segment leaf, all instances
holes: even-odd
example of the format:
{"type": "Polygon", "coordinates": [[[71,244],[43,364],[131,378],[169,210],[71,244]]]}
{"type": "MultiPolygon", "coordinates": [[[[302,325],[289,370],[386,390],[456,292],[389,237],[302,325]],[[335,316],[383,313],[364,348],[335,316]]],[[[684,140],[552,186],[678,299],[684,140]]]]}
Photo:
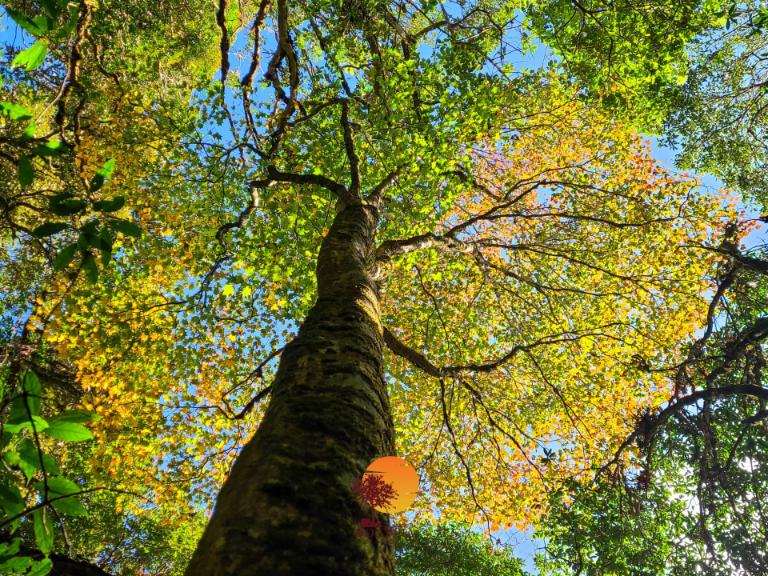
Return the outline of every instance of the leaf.
{"type": "Polygon", "coordinates": [[[24,131],[22,136],[22,140],[26,141],[31,139],[35,137],[36,129],[36,125],[33,119],[29,123],[27,127],[24,131]]]}
{"type": "Polygon", "coordinates": [[[77,249],[77,245],[75,242],[64,247],[58,252],[53,261],[53,268],[58,271],[62,270],[68,266],[73,259],[77,249]]]}
{"type": "Polygon", "coordinates": [[[59,420],[55,417],[50,420],[47,428],[43,431],[53,438],[69,442],[78,442],[91,439],[93,436],[89,429],[77,423],[59,420]]]}
{"type": "Polygon", "coordinates": [[[227,297],[233,295],[235,291],[233,286],[231,284],[227,284],[223,286],[222,292],[223,296],[227,297]]]}
{"type": "Polygon", "coordinates": [[[39,36],[48,30],[47,23],[40,23],[27,17],[26,15],[17,10],[6,7],[4,7],[7,14],[22,28],[34,36],[39,36]]]}
{"type": "Polygon", "coordinates": [[[124,220],[119,220],[117,219],[110,222],[110,226],[116,231],[132,237],[139,238],[142,233],[142,229],[137,225],[135,223],[124,220]]]}
{"type": "Polygon", "coordinates": [[[29,157],[24,156],[19,159],[17,176],[20,184],[24,187],[31,185],[34,180],[34,169],[29,157]]]}
{"type": "Polygon", "coordinates": [[[125,205],[125,197],[119,196],[109,200],[102,200],[94,202],[94,207],[96,210],[109,213],[117,211],[125,205]]]}
{"type": "Polygon", "coordinates": [[[17,451],[10,450],[3,453],[3,460],[10,466],[14,466],[18,465],[18,464],[21,459],[17,451]]]}
{"type": "MultiPolygon", "coordinates": [[[[62,476],[53,476],[48,479],[47,485],[50,492],[60,495],[76,494],[81,491],[81,487],[74,482],[62,476]]],[[[45,487],[41,481],[35,484],[39,491],[40,491],[45,487]]]]}
{"type": "Polygon", "coordinates": [[[93,255],[91,252],[86,252],[83,257],[82,266],[86,274],[87,278],[92,284],[98,282],[98,274],[99,274],[97,265],[93,255]]]}
{"type": "Polygon", "coordinates": [[[10,433],[15,434],[25,429],[32,429],[34,427],[38,432],[46,430],[49,424],[45,420],[38,416],[32,416],[32,420],[27,420],[18,424],[6,423],[4,427],[4,430],[10,433]]]}
{"type": "Polygon", "coordinates": [[[84,410],[76,409],[78,410],[70,410],[60,413],[54,418],[56,421],[80,423],[99,420],[99,416],[95,413],[84,410]]]}
{"type": "MultiPolygon", "coordinates": [[[[18,451],[22,462],[32,471],[41,470],[41,465],[40,460],[41,456],[35,444],[29,439],[26,438],[20,442],[18,451]]],[[[54,460],[46,454],[42,454],[43,465],[47,474],[58,473],[58,466],[54,460]]],[[[28,474],[28,477],[31,478],[32,474],[28,474]]]]}
{"type": "Polygon", "coordinates": [[[48,52],[48,47],[46,42],[42,41],[37,41],[30,47],[18,53],[12,62],[12,66],[19,67],[23,66],[28,72],[41,66],[48,52]]]}
{"type": "Polygon", "coordinates": [[[24,107],[14,103],[8,102],[0,102],[0,112],[7,116],[12,120],[24,120],[32,118],[32,114],[24,107]]]}
{"type": "Polygon", "coordinates": [[[45,145],[39,145],[34,147],[31,151],[31,155],[41,157],[56,157],[62,155],[64,151],[64,148],[59,141],[52,141],[54,142],[49,142],[45,145]]]}
{"type": "Polygon", "coordinates": [[[72,496],[72,497],[56,500],[51,504],[55,509],[61,513],[73,516],[86,516],[88,513],[83,505],[76,497],[72,496]]]}
{"type": "Polygon", "coordinates": [[[53,547],[53,524],[51,516],[45,508],[33,510],[33,527],[36,545],[44,555],[48,555],[51,551],[53,547]]]}
{"type": "Polygon", "coordinates": [[[14,397],[11,403],[11,409],[7,423],[16,424],[26,421],[28,417],[27,409],[24,402],[23,394],[20,393],[14,397]]]}
{"type": "Polygon", "coordinates": [[[51,210],[54,214],[63,216],[76,214],[82,211],[86,207],[86,203],[84,200],[77,198],[73,193],[63,193],[53,196],[49,201],[49,205],[51,210]]]}
{"type": "MultiPolygon", "coordinates": [[[[18,450],[21,460],[32,466],[37,470],[41,469],[40,459],[41,457],[40,453],[32,440],[25,438],[19,443],[18,450]]],[[[42,453],[42,464],[45,468],[46,474],[59,474],[59,469],[58,464],[49,454],[42,453]]]]}
{"type": "Polygon", "coordinates": [[[15,556],[0,565],[0,573],[5,574],[23,574],[27,573],[27,570],[34,562],[32,558],[28,556],[15,556]]]}
{"type": "Polygon", "coordinates": [[[0,483],[0,506],[8,516],[14,516],[22,512],[25,508],[24,500],[21,495],[18,488],[14,485],[8,486],[0,483]]]}
{"type": "Polygon", "coordinates": [[[32,232],[33,235],[39,238],[42,238],[50,236],[62,231],[69,227],[69,223],[59,222],[49,222],[36,227],[32,232]]]}
{"type": "Polygon", "coordinates": [[[53,564],[51,558],[44,558],[34,564],[26,576],[45,576],[49,574],[53,568],[53,564]]]}
{"type": "Polygon", "coordinates": [[[21,538],[15,538],[8,542],[4,542],[0,543],[0,560],[4,560],[10,557],[12,557],[18,554],[20,548],[21,538]]]}
{"type": "Polygon", "coordinates": [[[40,397],[42,392],[42,388],[39,380],[35,373],[31,370],[27,370],[24,374],[23,378],[22,387],[23,391],[26,392],[25,400],[26,402],[26,407],[33,416],[39,415],[40,411],[40,397]]]}
{"type": "Polygon", "coordinates": [[[105,162],[102,167],[97,170],[97,174],[107,179],[111,177],[113,173],[115,166],[115,159],[110,159],[105,162]]]}
{"type": "Polygon", "coordinates": [[[111,177],[114,170],[115,163],[114,159],[110,159],[103,164],[101,168],[98,169],[90,184],[90,191],[93,192],[97,191],[102,188],[106,180],[111,177]]]}

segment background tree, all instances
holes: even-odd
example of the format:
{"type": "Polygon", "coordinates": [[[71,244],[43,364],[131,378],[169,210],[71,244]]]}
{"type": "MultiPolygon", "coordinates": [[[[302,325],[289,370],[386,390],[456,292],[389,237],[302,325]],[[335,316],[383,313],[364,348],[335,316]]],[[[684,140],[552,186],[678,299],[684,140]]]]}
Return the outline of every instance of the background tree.
{"type": "MultiPolygon", "coordinates": [[[[622,464],[600,472],[596,484],[555,496],[556,503],[540,534],[549,541],[540,562],[545,574],[679,574],[698,573],[712,575],[763,574],[768,566],[763,544],[765,540],[766,468],[766,404],[768,393],[764,380],[765,302],[765,275],[736,262],[726,268],[711,308],[709,328],[692,347],[687,361],[669,372],[678,392],[663,409],[647,413],[622,448],[632,455],[618,454],[615,461],[622,464]],[[714,330],[716,319],[722,324],[714,330]]],[[[764,260],[749,255],[753,265],[764,260]]]]}
{"type": "Polygon", "coordinates": [[[467,524],[454,522],[440,524],[418,523],[396,532],[396,575],[401,576],[524,576],[521,560],[515,557],[510,548],[494,544],[487,538],[475,531],[467,524]]]}

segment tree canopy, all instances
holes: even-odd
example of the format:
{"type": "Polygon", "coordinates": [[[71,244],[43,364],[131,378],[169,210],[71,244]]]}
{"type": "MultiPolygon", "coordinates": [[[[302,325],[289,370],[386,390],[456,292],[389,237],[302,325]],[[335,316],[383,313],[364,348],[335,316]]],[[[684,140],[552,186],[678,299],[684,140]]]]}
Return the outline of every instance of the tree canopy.
{"type": "MultiPolygon", "coordinates": [[[[412,514],[419,520],[459,519],[487,530],[539,526],[549,545],[540,566],[554,573],[659,573],[670,561],[681,570],[727,562],[756,575],[765,563],[751,534],[733,528],[759,519],[765,446],[761,352],[764,260],[739,243],[756,225],[744,215],[743,201],[764,202],[764,3],[680,2],[367,2],[127,2],[5,2],[6,23],[19,35],[3,51],[0,141],[0,250],[3,460],[0,560],[18,573],[45,574],[58,562],[86,560],[115,574],[181,574],[192,555],[187,574],[393,573],[393,561],[420,563],[434,539],[450,539],[461,556],[483,548],[478,537],[420,523],[397,555],[387,521],[368,536],[355,523],[370,512],[354,498],[353,482],[376,456],[401,454],[418,469],[423,487],[412,514]],[[659,163],[642,130],[679,146],[679,166],[719,177],[733,189],[706,190],[697,177],[659,163]],[[527,64],[537,43],[553,51],[547,66],[527,64]],[[698,517],[682,504],[685,490],[697,491],[698,517]],[[702,468],[693,485],[685,470],[692,458],[702,468]],[[715,471],[732,484],[714,486],[715,471]]],[[[491,550],[463,560],[467,574],[492,568],[520,574],[519,562],[491,550]]]]}

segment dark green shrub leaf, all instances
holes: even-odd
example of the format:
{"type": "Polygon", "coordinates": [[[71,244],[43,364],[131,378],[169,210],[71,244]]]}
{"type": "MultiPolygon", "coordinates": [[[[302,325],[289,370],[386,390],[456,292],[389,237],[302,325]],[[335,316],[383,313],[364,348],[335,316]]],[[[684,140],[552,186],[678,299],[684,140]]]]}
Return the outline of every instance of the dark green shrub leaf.
{"type": "Polygon", "coordinates": [[[110,222],[110,226],[116,231],[136,238],[140,237],[142,232],[141,228],[137,225],[135,223],[123,220],[114,220],[110,222]]]}
{"type": "Polygon", "coordinates": [[[94,202],[94,208],[97,210],[108,213],[116,211],[123,207],[125,204],[125,197],[119,196],[109,200],[102,200],[94,202]]]}
{"type": "Polygon", "coordinates": [[[70,224],[62,222],[50,222],[41,225],[35,228],[32,232],[33,235],[39,238],[47,237],[57,233],[67,228],[70,224]]]}
{"type": "Polygon", "coordinates": [[[35,540],[37,546],[43,554],[48,555],[51,551],[53,547],[53,524],[51,514],[43,508],[33,511],[33,525],[35,540]]]}
{"type": "Polygon", "coordinates": [[[18,165],[18,179],[20,184],[25,187],[31,185],[34,180],[34,169],[29,157],[25,156],[20,159],[18,165]]]}
{"type": "MultiPolygon", "coordinates": [[[[98,270],[96,262],[92,253],[88,252],[84,254],[82,265],[84,270],[86,274],[87,279],[92,283],[96,283],[98,279],[98,270]]],[[[96,238],[95,236],[89,236],[92,238],[96,238]]]]}
{"type": "Polygon", "coordinates": [[[74,257],[77,247],[77,243],[73,243],[68,245],[61,249],[55,257],[53,261],[53,268],[56,270],[63,270],[71,262],[74,257]]]}

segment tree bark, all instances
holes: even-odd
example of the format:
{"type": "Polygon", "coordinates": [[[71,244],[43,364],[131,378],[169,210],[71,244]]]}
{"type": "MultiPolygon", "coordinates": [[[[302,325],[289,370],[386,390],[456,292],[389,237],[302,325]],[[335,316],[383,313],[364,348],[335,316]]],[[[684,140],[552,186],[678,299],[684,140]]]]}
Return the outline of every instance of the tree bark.
{"type": "Polygon", "coordinates": [[[376,208],[370,205],[358,204],[342,207],[320,249],[317,268],[318,298],[293,341],[284,350],[272,388],[270,401],[258,430],[240,454],[219,495],[213,516],[187,569],[186,576],[313,576],[380,576],[393,574],[393,544],[386,530],[363,531],[358,523],[368,512],[353,493],[352,485],[374,457],[394,454],[393,429],[382,368],[383,339],[376,282],[371,275],[375,254],[376,208]]]}

